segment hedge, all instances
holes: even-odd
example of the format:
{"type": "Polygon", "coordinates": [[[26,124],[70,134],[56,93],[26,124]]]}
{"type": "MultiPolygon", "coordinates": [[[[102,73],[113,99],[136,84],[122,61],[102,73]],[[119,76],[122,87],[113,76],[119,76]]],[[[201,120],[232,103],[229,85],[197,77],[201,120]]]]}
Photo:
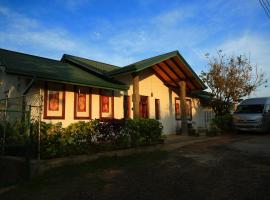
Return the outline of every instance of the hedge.
{"type": "MultiPolygon", "coordinates": [[[[70,124],[67,128],[63,128],[61,123],[52,124],[50,123],[41,122],[40,148],[41,148],[40,154],[42,159],[61,157],[72,155],[85,154],[89,154],[101,151],[120,149],[160,143],[163,127],[159,121],[152,119],[130,119],[126,120],[122,119],[121,120],[99,121],[100,120],[82,121],[70,124]]],[[[29,138],[24,135],[18,134],[18,131],[14,131],[10,126],[7,136],[7,145],[22,144],[27,144],[28,149],[26,152],[30,152],[30,156],[35,157],[37,156],[38,130],[38,122],[33,122],[31,125],[31,134],[29,138]]]]}

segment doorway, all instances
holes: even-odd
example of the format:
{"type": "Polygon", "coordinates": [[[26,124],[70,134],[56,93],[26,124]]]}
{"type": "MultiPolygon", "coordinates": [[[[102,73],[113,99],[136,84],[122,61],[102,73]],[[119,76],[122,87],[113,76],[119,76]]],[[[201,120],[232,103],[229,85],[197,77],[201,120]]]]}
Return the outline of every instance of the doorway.
{"type": "Polygon", "coordinates": [[[140,96],[140,104],[139,102],[140,116],[142,118],[149,118],[149,107],[148,96],[140,96]]]}

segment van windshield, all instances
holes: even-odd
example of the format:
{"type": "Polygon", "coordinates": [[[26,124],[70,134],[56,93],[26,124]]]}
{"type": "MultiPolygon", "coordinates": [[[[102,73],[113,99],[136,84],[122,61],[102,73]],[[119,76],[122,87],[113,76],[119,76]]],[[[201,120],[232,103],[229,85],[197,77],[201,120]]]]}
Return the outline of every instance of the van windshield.
{"type": "Polygon", "coordinates": [[[264,107],[264,105],[258,104],[254,105],[240,105],[238,106],[236,112],[234,113],[263,113],[264,107]]]}

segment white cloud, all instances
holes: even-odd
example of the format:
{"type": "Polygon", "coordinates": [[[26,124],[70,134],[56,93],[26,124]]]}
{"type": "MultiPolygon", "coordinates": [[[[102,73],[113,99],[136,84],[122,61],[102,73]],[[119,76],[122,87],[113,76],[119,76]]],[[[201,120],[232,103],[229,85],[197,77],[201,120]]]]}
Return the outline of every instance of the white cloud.
{"type": "Polygon", "coordinates": [[[67,8],[68,10],[73,12],[77,11],[80,7],[88,4],[91,0],[54,0],[58,3],[63,7],[67,8]]]}
{"type": "Polygon", "coordinates": [[[219,46],[220,49],[223,49],[229,53],[236,54],[234,55],[242,54],[246,54],[251,56],[251,60],[255,60],[261,67],[270,72],[270,68],[268,67],[270,63],[270,40],[268,36],[254,35],[246,34],[242,36],[241,37],[229,40],[224,42],[224,43],[219,46]]]}
{"type": "MultiPolygon", "coordinates": [[[[243,0],[241,2],[234,5],[235,1],[225,2],[220,0],[218,1],[211,1],[206,4],[200,3],[192,4],[189,6],[176,5],[173,9],[163,9],[163,11],[151,17],[145,18],[139,16],[135,19],[124,19],[119,22],[109,21],[104,21],[97,23],[98,27],[88,31],[88,36],[79,37],[62,27],[46,27],[42,22],[11,10],[0,6],[0,10],[1,24],[5,24],[0,33],[0,45],[4,48],[11,48],[18,51],[27,49],[28,53],[55,58],[59,59],[63,53],[68,53],[117,65],[123,66],[147,57],[154,56],[158,54],[178,49],[195,70],[196,72],[200,72],[206,63],[203,55],[211,50],[222,49],[229,53],[235,52],[246,53],[251,53],[251,60],[257,64],[270,74],[268,67],[269,63],[268,57],[270,44],[268,38],[264,36],[246,34],[239,36],[244,30],[237,30],[237,20],[231,21],[231,17],[237,18],[239,13],[245,16],[245,12],[249,14],[254,11],[253,7],[254,3],[250,3],[243,0]],[[235,30],[238,32],[238,37],[233,35],[235,30]],[[231,39],[223,41],[222,37],[231,39]]],[[[77,8],[89,0],[80,0],[78,1],[70,0],[65,6],[77,8]]],[[[148,0],[142,3],[147,2],[147,7],[155,0],[148,0]]],[[[251,21],[252,15],[246,19],[251,21]]]]}
{"type": "MultiPolygon", "coordinates": [[[[71,49],[75,47],[75,43],[71,39],[67,32],[58,28],[54,28],[44,27],[39,21],[11,11],[9,9],[5,9],[5,12],[0,12],[0,16],[5,24],[0,33],[0,44],[3,48],[16,47],[22,46],[29,47],[36,49],[40,49],[39,51],[51,49],[54,52],[62,50],[66,50],[71,49]]],[[[1,10],[3,9],[1,6],[1,10]]]]}
{"type": "MultiPolygon", "coordinates": [[[[216,51],[220,49],[228,56],[233,55],[235,56],[242,55],[250,56],[250,60],[252,64],[257,65],[259,69],[264,72],[265,76],[265,77],[268,81],[269,86],[270,76],[270,39],[268,36],[260,35],[246,33],[241,36],[236,38],[232,38],[223,42],[223,43],[215,47],[211,47],[206,50],[205,52],[209,52],[214,55],[215,55],[216,51]]],[[[269,87],[267,87],[261,86],[259,89],[250,96],[270,96],[270,91],[269,87]]]]}
{"type": "Polygon", "coordinates": [[[108,38],[108,44],[110,48],[114,51],[120,54],[128,56],[132,56],[136,55],[136,61],[140,59],[145,58],[140,56],[153,56],[157,54],[175,50],[185,50],[197,44],[199,41],[208,36],[207,32],[204,27],[191,25],[193,24],[187,20],[194,17],[194,7],[189,7],[180,6],[173,9],[162,12],[154,16],[144,20],[143,24],[133,23],[137,25],[133,26],[131,22],[124,30],[118,30],[116,34],[112,34],[110,38],[108,38]]]}
{"type": "MultiPolygon", "coordinates": [[[[0,16],[2,19],[3,27],[1,27],[2,31],[0,33],[0,47],[32,54],[59,59],[63,53],[67,53],[72,54],[79,56],[84,56],[88,58],[95,59],[102,61],[106,61],[110,63],[118,65],[122,65],[127,64],[128,61],[132,60],[132,58],[128,58],[123,55],[112,54],[114,52],[110,52],[107,47],[103,47],[88,40],[88,38],[79,38],[73,35],[69,32],[63,28],[57,27],[47,27],[39,21],[28,17],[19,13],[14,12],[7,8],[0,6],[0,16]]],[[[100,37],[99,33],[93,33],[96,38],[100,37]]]]}
{"type": "Polygon", "coordinates": [[[163,28],[166,28],[172,26],[178,26],[181,21],[188,18],[189,17],[191,17],[193,12],[192,11],[192,10],[186,8],[182,9],[178,8],[177,9],[171,10],[167,12],[162,13],[159,15],[153,18],[152,23],[153,21],[154,25],[159,26],[163,28]]]}
{"type": "Polygon", "coordinates": [[[120,29],[112,25],[109,28],[110,35],[100,37],[105,31],[96,30],[89,32],[88,36],[78,37],[65,29],[60,27],[52,27],[44,26],[41,21],[34,19],[0,6],[0,17],[2,17],[4,24],[3,30],[0,34],[0,46],[3,48],[9,48],[12,50],[23,51],[27,53],[59,59],[63,53],[74,54],[80,56],[84,56],[88,58],[123,66],[147,57],[153,56],[157,54],[179,49],[187,49],[189,45],[193,45],[202,35],[198,36],[196,28],[190,27],[184,31],[179,26],[187,16],[182,11],[184,8],[167,11],[154,16],[135,28],[131,25],[120,29]],[[165,23],[171,27],[164,30],[165,23]],[[190,41],[185,39],[190,37],[190,41]]]}
{"type": "Polygon", "coordinates": [[[3,15],[8,15],[9,12],[7,8],[0,6],[0,14],[3,15]]]}

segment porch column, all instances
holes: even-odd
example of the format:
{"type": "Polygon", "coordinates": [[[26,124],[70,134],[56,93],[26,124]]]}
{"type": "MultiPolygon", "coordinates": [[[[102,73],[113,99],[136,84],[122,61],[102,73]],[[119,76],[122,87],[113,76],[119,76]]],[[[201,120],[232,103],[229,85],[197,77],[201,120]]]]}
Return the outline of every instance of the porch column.
{"type": "Polygon", "coordinates": [[[187,135],[188,133],[188,125],[187,121],[186,104],[186,82],[184,81],[180,81],[179,84],[180,93],[179,95],[180,99],[181,113],[181,127],[182,133],[183,135],[187,135]]]}
{"type": "Polygon", "coordinates": [[[133,119],[138,118],[139,118],[139,103],[140,99],[139,90],[139,77],[138,73],[134,73],[133,75],[132,73],[133,79],[133,94],[132,98],[133,104],[133,119]]]}

